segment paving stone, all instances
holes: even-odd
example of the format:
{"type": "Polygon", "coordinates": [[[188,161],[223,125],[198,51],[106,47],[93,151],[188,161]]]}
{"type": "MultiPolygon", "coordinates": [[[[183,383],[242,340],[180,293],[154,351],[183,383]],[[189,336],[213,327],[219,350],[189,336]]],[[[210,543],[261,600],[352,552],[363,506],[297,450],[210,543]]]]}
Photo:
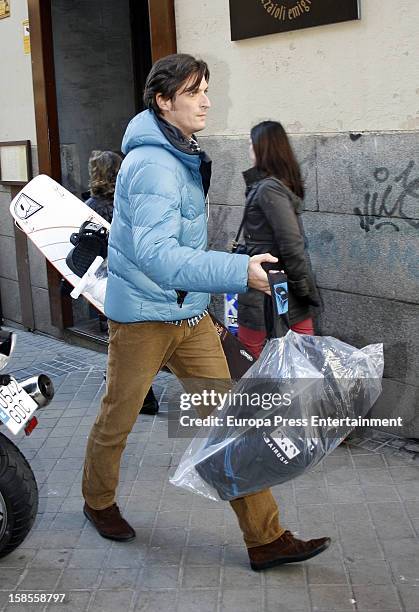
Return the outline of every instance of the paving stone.
{"type": "Polygon", "coordinates": [[[131,511],[125,507],[124,515],[127,521],[131,524],[133,528],[147,528],[151,529],[155,521],[155,513],[151,512],[137,511],[131,511]]]}
{"type": "Polygon", "coordinates": [[[146,566],[141,577],[143,590],[147,589],[154,590],[172,588],[174,589],[178,587],[179,575],[179,565],[155,565],[151,564],[146,566]]]}
{"type": "Polygon", "coordinates": [[[414,587],[419,587],[419,559],[407,559],[405,560],[396,561],[390,563],[391,570],[394,580],[397,584],[414,587]]]}
{"type": "Polygon", "coordinates": [[[399,587],[399,591],[403,604],[405,607],[405,612],[417,612],[418,608],[418,590],[416,587],[404,586],[399,587]]]}
{"type": "Polygon", "coordinates": [[[110,552],[106,550],[106,554],[103,566],[109,568],[123,569],[124,568],[131,569],[140,568],[143,564],[147,549],[145,545],[134,547],[121,546],[120,544],[116,544],[110,552]]]}
{"type": "Polygon", "coordinates": [[[89,610],[95,612],[114,612],[118,610],[129,610],[130,608],[131,602],[134,596],[134,591],[125,589],[122,591],[102,590],[103,589],[96,591],[95,596],[89,610]]]}
{"type": "Polygon", "coordinates": [[[60,508],[60,512],[73,513],[82,513],[82,509],[84,501],[81,495],[77,496],[66,497],[63,501],[60,508]]]}
{"type": "MultiPolygon", "coordinates": [[[[91,596],[90,591],[66,591],[64,603],[71,612],[84,612],[87,608],[91,596]]],[[[47,606],[47,612],[54,612],[63,611],[63,603],[52,603],[47,606]]]]}
{"type": "Polygon", "coordinates": [[[298,489],[296,492],[296,501],[297,505],[323,504],[329,501],[327,491],[325,487],[319,487],[312,485],[314,486],[298,489]]]}
{"type": "MultiPolygon", "coordinates": [[[[223,562],[225,566],[240,566],[248,568],[249,566],[249,560],[247,552],[243,545],[229,544],[220,548],[220,550],[223,551],[223,562]]],[[[197,549],[199,547],[191,547],[197,549]]]]}
{"type": "Polygon", "coordinates": [[[373,519],[373,520],[393,522],[397,521],[404,515],[403,508],[403,504],[398,501],[393,502],[372,502],[368,503],[368,507],[373,519]]]}
{"type": "Polygon", "coordinates": [[[0,566],[1,568],[1,589],[7,589],[11,590],[15,588],[19,582],[22,577],[22,572],[20,568],[14,568],[4,567],[0,566]]]}
{"type": "Polygon", "coordinates": [[[112,543],[111,541],[101,537],[96,531],[94,527],[88,521],[82,532],[78,532],[77,536],[78,535],[75,546],[77,548],[110,548],[112,543]]]}
{"type": "Polygon", "coordinates": [[[246,589],[243,588],[239,589],[226,589],[223,591],[221,608],[222,612],[256,612],[254,611],[263,609],[263,597],[261,589],[257,588],[251,589],[246,589]]]}
{"type": "MultiPolygon", "coordinates": [[[[327,522],[311,521],[307,520],[304,522],[299,524],[297,535],[303,540],[327,536],[327,537],[331,537],[332,541],[337,541],[338,537],[339,537],[337,525],[331,522],[327,522]]],[[[295,527],[290,531],[296,532],[295,527]]],[[[287,523],[287,528],[289,525],[287,523]]]]}
{"type": "Polygon", "coordinates": [[[181,584],[182,588],[192,589],[197,588],[218,588],[220,585],[220,566],[210,565],[212,566],[189,566],[185,567],[181,584]]]}
{"type": "Polygon", "coordinates": [[[10,590],[1,590],[0,588],[0,610],[4,610],[10,600],[10,596],[11,594],[10,590]]]}
{"type": "Polygon", "coordinates": [[[419,479],[419,467],[390,467],[388,471],[389,471],[395,483],[398,484],[409,481],[410,482],[417,482],[419,479]]]}
{"type": "MultiPolygon", "coordinates": [[[[151,534],[150,546],[183,546],[185,542],[187,533],[185,530],[181,529],[174,530],[169,528],[154,529],[152,535],[151,534]]],[[[206,542],[206,544],[210,544],[210,542],[206,542]]],[[[199,542],[200,545],[203,542],[199,542]]]]}
{"type": "Polygon", "coordinates": [[[210,528],[206,526],[204,526],[200,528],[191,528],[189,534],[189,544],[194,545],[200,545],[203,541],[208,545],[218,546],[227,542],[224,536],[224,530],[219,527],[210,528]]]}
{"type": "Polygon", "coordinates": [[[330,501],[335,504],[340,503],[352,503],[356,501],[361,503],[365,502],[365,495],[364,491],[360,485],[352,484],[345,485],[337,485],[329,488],[328,492],[330,501]]]}
{"type": "Polygon", "coordinates": [[[189,589],[180,591],[178,599],[178,612],[195,612],[199,610],[199,612],[214,612],[217,610],[218,598],[218,591],[216,590],[189,589]]]}
{"type": "Polygon", "coordinates": [[[353,459],[356,468],[369,468],[367,469],[376,468],[385,468],[386,466],[383,456],[375,454],[372,455],[368,454],[369,455],[358,454],[360,455],[354,454],[353,459]]]}
{"type": "Polygon", "coordinates": [[[72,549],[40,549],[34,556],[29,565],[37,569],[63,569],[67,566],[72,553],[72,549]]]}
{"type": "Polygon", "coordinates": [[[92,569],[101,568],[107,555],[107,550],[101,549],[75,549],[72,553],[70,560],[69,559],[68,567],[72,569],[83,569],[81,568],[92,569]]]}
{"type": "Polygon", "coordinates": [[[415,500],[419,500],[419,482],[417,481],[415,482],[404,482],[396,485],[397,490],[402,500],[406,501],[415,500]]]}
{"type": "Polygon", "coordinates": [[[419,519],[411,519],[412,525],[415,531],[417,536],[419,537],[419,519]]]}
{"type": "Polygon", "coordinates": [[[27,602],[21,603],[16,603],[14,602],[4,608],[2,612],[24,612],[28,610],[28,605],[30,605],[31,611],[40,612],[45,609],[45,603],[32,603],[28,604],[27,602]]]}
{"type": "Polygon", "coordinates": [[[341,562],[328,563],[322,562],[321,558],[318,563],[312,564],[308,563],[307,566],[308,584],[324,585],[345,585],[349,583],[349,578],[344,566],[341,562]]]}
{"type": "Polygon", "coordinates": [[[266,612],[277,612],[280,610],[285,612],[309,610],[309,599],[307,590],[304,588],[296,588],[284,586],[279,589],[274,589],[268,588],[266,591],[266,612]]]}
{"type": "Polygon", "coordinates": [[[331,611],[335,612],[340,611],[354,611],[353,595],[349,586],[311,585],[309,587],[313,609],[321,611],[331,611]]]}
{"type": "Polygon", "coordinates": [[[88,521],[81,512],[60,512],[56,517],[52,524],[51,529],[59,531],[60,530],[71,530],[82,529],[86,523],[88,521]]]}
{"type": "Polygon", "coordinates": [[[388,540],[383,540],[382,544],[383,546],[386,557],[389,561],[399,561],[405,559],[411,558],[415,559],[419,558],[419,540],[415,536],[410,538],[399,538],[388,540]]]}
{"type": "Polygon", "coordinates": [[[390,473],[388,469],[374,468],[359,468],[357,471],[361,485],[373,485],[379,482],[385,485],[393,485],[393,481],[390,473]]]}
{"type": "MultiPolygon", "coordinates": [[[[137,569],[120,569],[114,568],[112,569],[105,569],[102,573],[102,579],[100,585],[101,589],[136,589],[139,572],[137,569]]],[[[137,584],[141,584],[139,580],[137,584]]]]}
{"type": "Polygon", "coordinates": [[[361,484],[365,497],[366,501],[398,501],[399,499],[396,489],[391,485],[377,484],[371,485],[373,484],[363,483],[361,484]]]}
{"type": "MultiPolygon", "coordinates": [[[[162,511],[157,513],[157,517],[156,518],[155,513],[151,513],[156,520],[156,527],[158,528],[173,527],[171,528],[182,527],[187,527],[188,525],[190,516],[188,512],[180,510],[182,511],[162,511]]],[[[203,523],[208,524],[208,522],[202,521],[203,523]]]]}
{"type": "Polygon", "coordinates": [[[381,560],[355,560],[351,561],[346,559],[345,563],[349,574],[350,581],[352,585],[386,585],[391,583],[391,573],[387,561],[381,560]]]}
{"type": "MultiPolygon", "coordinates": [[[[36,554],[36,550],[18,548],[13,551],[6,556],[0,559],[0,574],[2,574],[3,568],[17,568],[22,569],[26,567],[32,560],[36,554]]],[[[1,584],[0,588],[3,588],[1,584]]]]}
{"type": "Polygon", "coordinates": [[[403,610],[400,606],[396,591],[392,586],[386,585],[375,585],[373,586],[354,586],[354,598],[355,598],[358,610],[376,610],[380,612],[386,610],[390,611],[399,610],[403,610]]]}
{"type": "Polygon", "coordinates": [[[175,612],[177,607],[176,604],[176,593],[172,590],[167,590],[165,591],[140,591],[135,608],[136,612],[154,612],[157,610],[163,610],[169,612],[175,612]]]}
{"type": "Polygon", "coordinates": [[[231,589],[246,588],[254,587],[255,589],[261,587],[262,583],[262,574],[259,572],[255,572],[250,569],[250,566],[244,567],[228,565],[224,568],[223,583],[223,588],[231,589]]]}
{"type": "Polygon", "coordinates": [[[99,569],[65,569],[63,572],[57,587],[57,592],[65,592],[66,589],[72,590],[73,589],[93,589],[98,585],[99,573],[99,569]]]}
{"type": "Polygon", "coordinates": [[[415,533],[410,521],[403,516],[400,516],[399,520],[395,521],[393,524],[385,520],[381,521],[375,519],[374,524],[375,532],[381,541],[397,538],[405,538],[414,537],[415,533]]]}
{"type": "Polygon", "coordinates": [[[48,539],[46,539],[45,533],[41,533],[42,537],[42,546],[48,547],[50,549],[55,549],[72,548],[76,546],[79,540],[80,536],[80,530],[67,530],[65,531],[51,531],[48,536],[48,539]]]}
{"type": "Polygon", "coordinates": [[[335,485],[352,484],[356,484],[360,482],[360,477],[359,473],[356,469],[351,467],[344,466],[333,470],[327,471],[325,477],[328,485],[331,486],[335,485]]]}
{"type": "MultiPolygon", "coordinates": [[[[224,508],[210,508],[206,510],[202,509],[195,509],[191,514],[191,519],[190,521],[191,527],[197,527],[203,524],[207,525],[218,526],[222,526],[226,521],[226,513],[224,508]]],[[[228,508],[228,515],[234,522],[235,525],[237,521],[235,516],[232,511],[228,508]]]]}
{"type": "Polygon", "coordinates": [[[383,554],[381,548],[376,537],[373,535],[365,536],[359,535],[346,538],[342,537],[341,541],[345,557],[351,559],[383,559],[383,554]]]}
{"type": "Polygon", "coordinates": [[[368,510],[368,506],[364,503],[358,503],[344,503],[336,504],[332,506],[333,515],[335,520],[338,524],[350,522],[354,521],[362,524],[369,523],[371,521],[368,510]]]}
{"type": "Polygon", "coordinates": [[[61,574],[61,569],[39,569],[30,567],[25,573],[19,584],[19,590],[39,591],[40,590],[54,592],[56,584],[61,574]]]}

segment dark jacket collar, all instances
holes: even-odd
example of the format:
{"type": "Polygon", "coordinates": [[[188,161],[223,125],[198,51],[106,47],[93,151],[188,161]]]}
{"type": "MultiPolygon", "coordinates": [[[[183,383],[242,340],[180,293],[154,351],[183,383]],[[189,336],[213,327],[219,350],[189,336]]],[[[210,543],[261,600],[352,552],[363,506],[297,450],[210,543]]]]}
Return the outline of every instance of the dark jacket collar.
{"type": "MultiPolygon", "coordinates": [[[[255,167],[250,168],[242,173],[246,184],[246,197],[253,187],[262,180],[268,177],[268,173],[261,170],[254,166],[255,167]]],[[[276,179],[283,189],[287,192],[292,203],[297,213],[301,213],[303,209],[303,204],[302,199],[298,196],[283,183],[277,179],[276,179]]]]}
{"type": "MultiPolygon", "coordinates": [[[[179,150],[190,155],[200,155],[200,148],[195,147],[190,140],[186,138],[179,128],[170,123],[156,113],[154,113],[156,119],[160,129],[170,143],[179,150]]],[[[192,139],[196,142],[195,135],[192,139]]]]}
{"type": "Polygon", "coordinates": [[[242,173],[246,184],[247,188],[249,188],[256,183],[260,181],[268,176],[266,172],[260,170],[254,166],[247,170],[242,173]]]}
{"type": "Polygon", "coordinates": [[[195,156],[199,156],[201,160],[200,168],[199,168],[201,176],[205,197],[206,197],[210,186],[212,163],[210,158],[200,147],[194,134],[192,139],[188,140],[184,135],[179,128],[170,123],[156,113],[154,113],[156,120],[161,131],[170,143],[176,148],[184,153],[195,156]]]}

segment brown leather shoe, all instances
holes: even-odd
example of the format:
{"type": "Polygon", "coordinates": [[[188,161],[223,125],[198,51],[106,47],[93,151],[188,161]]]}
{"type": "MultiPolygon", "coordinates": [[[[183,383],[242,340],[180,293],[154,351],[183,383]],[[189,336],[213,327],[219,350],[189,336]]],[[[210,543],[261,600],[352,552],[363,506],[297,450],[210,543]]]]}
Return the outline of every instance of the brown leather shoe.
{"type": "Polygon", "coordinates": [[[285,531],[282,536],[271,543],[256,547],[248,548],[251,568],[256,571],[267,569],[279,565],[288,563],[299,562],[309,559],[319,554],[328,548],[331,542],[330,538],[327,537],[305,541],[299,540],[293,536],[290,531],[285,531]]]}
{"type": "Polygon", "coordinates": [[[135,531],[121,515],[118,507],[116,503],[109,507],[101,510],[96,510],[91,508],[85,502],[83,510],[84,514],[87,518],[95,527],[98,532],[102,537],[119,541],[130,541],[136,537],[135,531]]]}

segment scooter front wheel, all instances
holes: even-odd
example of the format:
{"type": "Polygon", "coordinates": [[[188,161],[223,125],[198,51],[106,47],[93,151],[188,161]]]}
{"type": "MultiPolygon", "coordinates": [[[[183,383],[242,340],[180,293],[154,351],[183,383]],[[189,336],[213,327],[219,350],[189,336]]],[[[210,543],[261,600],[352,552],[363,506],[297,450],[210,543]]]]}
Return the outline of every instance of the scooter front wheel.
{"type": "Polygon", "coordinates": [[[21,451],[4,435],[0,433],[0,558],[10,553],[21,544],[29,532],[35,520],[38,508],[38,487],[32,469],[21,451]]]}

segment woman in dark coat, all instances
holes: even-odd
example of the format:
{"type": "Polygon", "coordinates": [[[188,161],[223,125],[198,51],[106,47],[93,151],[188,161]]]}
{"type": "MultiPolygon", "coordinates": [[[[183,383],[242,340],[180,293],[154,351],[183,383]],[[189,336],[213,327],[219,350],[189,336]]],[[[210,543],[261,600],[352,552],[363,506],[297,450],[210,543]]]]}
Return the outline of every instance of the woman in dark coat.
{"type": "MultiPolygon", "coordinates": [[[[252,255],[268,252],[278,258],[280,267],[287,274],[289,294],[289,322],[294,332],[314,335],[312,315],[312,307],[319,305],[319,298],[312,272],[301,218],[304,190],[299,167],[284,129],[279,122],[265,121],[252,128],[250,138],[250,152],[254,166],[243,173],[246,184],[246,203],[244,216],[243,233],[247,254],[252,255]]],[[[258,357],[266,339],[264,308],[265,299],[263,293],[250,289],[247,293],[239,295],[238,306],[239,339],[251,353],[258,357]]]]}

